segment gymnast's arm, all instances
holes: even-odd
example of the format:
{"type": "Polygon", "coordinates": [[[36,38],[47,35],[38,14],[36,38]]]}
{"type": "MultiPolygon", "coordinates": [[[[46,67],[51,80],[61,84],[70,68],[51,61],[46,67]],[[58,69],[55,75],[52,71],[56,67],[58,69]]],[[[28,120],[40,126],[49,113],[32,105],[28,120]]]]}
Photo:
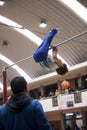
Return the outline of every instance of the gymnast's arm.
{"type": "Polygon", "coordinates": [[[52,47],[52,57],[56,64],[60,67],[61,66],[62,68],[64,63],[57,57],[57,53],[58,53],[57,47],[52,47]]]}
{"type": "Polygon", "coordinates": [[[58,66],[58,68],[56,70],[57,73],[61,75],[63,75],[67,73],[68,71],[67,65],[60,60],[57,56],[57,52],[58,52],[56,47],[52,47],[53,51],[52,49],[53,54],[52,52],[53,55],[52,55],[55,62],[58,66]]]}

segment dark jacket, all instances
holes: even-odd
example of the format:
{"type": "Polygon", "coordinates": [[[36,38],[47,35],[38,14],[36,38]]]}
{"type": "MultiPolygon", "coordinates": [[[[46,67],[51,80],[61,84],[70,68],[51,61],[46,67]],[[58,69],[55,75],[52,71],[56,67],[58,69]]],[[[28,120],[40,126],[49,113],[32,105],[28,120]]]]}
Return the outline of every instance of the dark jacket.
{"type": "Polygon", "coordinates": [[[42,106],[39,102],[39,101],[33,99],[28,96],[24,95],[26,94],[22,94],[17,96],[12,96],[10,100],[9,98],[9,101],[0,108],[0,130],[52,130],[50,125],[44,113],[42,106]]]}

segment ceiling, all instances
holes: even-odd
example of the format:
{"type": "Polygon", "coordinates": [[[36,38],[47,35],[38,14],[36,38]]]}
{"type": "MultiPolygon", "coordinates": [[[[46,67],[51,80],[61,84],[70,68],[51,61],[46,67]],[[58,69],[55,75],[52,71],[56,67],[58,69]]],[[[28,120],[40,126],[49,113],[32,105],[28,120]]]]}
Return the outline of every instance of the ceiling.
{"type": "MultiPolygon", "coordinates": [[[[72,11],[59,1],[62,1],[60,0],[6,0],[4,6],[0,6],[0,15],[1,15],[14,21],[21,25],[25,28],[29,30],[39,37],[39,38],[43,40],[43,39],[48,33],[52,28],[59,28],[58,33],[55,37],[52,42],[53,45],[57,45],[58,47],[59,54],[68,65],[71,68],[77,65],[79,65],[85,63],[84,68],[80,69],[77,71],[73,71],[76,75],[84,73],[87,73],[87,33],[84,31],[87,31],[87,23],[85,22],[78,16],[72,11]],[[46,28],[40,28],[39,26],[41,19],[46,19],[47,23],[48,24],[46,28]],[[72,37],[75,36],[82,33],[82,35],[75,38],[72,37]]],[[[24,61],[17,63],[18,66],[22,69],[29,75],[31,79],[35,79],[41,76],[42,76],[53,73],[52,71],[48,71],[42,68],[39,64],[35,63],[35,62],[31,56],[32,56],[34,52],[37,47],[37,44],[36,44],[28,38],[14,30],[14,27],[4,25],[0,23],[0,54],[4,55],[15,63],[18,61],[22,60],[24,61]],[[3,46],[3,45],[4,40],[8,42],[8,46],[3,46]],[[24,59],[25,59],[27,60],[23,60],[24,59]]],[[[15,70],[9,66],[7,70],[7,75],[8,83],[14,77],[20,74],[15,70]]],[[[3,67],[5,67],[9,65],[0,59],[0,72],[2,75],[2,71],[3,67]]],[[[87,0],[77,0],[83,4],[86,8],[87,6],[87,0]]],[[[2,76],[0,79],[2,83],[2,76]]],[[[55,73],[54,71],[55,75],[58,75],[55,73]]]]}

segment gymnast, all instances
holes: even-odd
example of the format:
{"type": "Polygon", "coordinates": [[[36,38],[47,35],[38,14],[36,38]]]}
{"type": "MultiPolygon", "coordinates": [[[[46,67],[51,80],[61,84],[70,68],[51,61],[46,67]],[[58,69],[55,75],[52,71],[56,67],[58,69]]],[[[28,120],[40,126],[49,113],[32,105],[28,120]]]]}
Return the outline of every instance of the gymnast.
{"type": "Polygon", "coordinates": [[[36,63],[38,63],[44,68],[48,70],[55,70],[58,74],[63,75],[67,73],[68,71],[67,65],[60,60],[57,56],[57,51],[58,53],[57,48],[58,47],[52,46],[51,47],[51,42],[57,32],[57,29],[52,29],[49,33],[44,39],[42,42],[42,43],[36,50],[33,55],[33,57],[36,63]],[[48,55],[49,49],[50,47],[52,50],[52,56],[48,55]]]}

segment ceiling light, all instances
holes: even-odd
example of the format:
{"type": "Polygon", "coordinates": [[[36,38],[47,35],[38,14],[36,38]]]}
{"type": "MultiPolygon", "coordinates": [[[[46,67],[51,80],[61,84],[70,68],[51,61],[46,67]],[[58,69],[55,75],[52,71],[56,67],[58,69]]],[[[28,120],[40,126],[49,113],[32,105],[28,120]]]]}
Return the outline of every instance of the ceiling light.
{"type": "Polygon", "coordinates": [[[0,5],[3,6],[5,2],[5,0],[0,0],[0,5]]]}
{"type": "Polygon", "coordinates": [[[81,16],[79,17],[83,19],[83,20],[87,22],[87,9],[81,4],[76,0],[61,0],[61,2],[62,2],[70,8],[79,16],[81,16]]]}
{"type": "Polygon", "coordinates": [[[84,80],[87,81],[87,78],[84,80]]]}
{"type": "Polygon", "coordinates": [[[43,28],[45,28],[47,26],[46,21],[45,19],[42,19],[40,25],[39,26],[43,28]]]}
{"type": "Polygon", "coordinates": [[[72,113],[66,113],[66,116],[72,116],[74,114],[72,113]]]}
{"type": "Polygon", "coordinates": [[[8,45],[8,41],[4,40],[2,44],[3,47],[7,47],[8,45]]]}

